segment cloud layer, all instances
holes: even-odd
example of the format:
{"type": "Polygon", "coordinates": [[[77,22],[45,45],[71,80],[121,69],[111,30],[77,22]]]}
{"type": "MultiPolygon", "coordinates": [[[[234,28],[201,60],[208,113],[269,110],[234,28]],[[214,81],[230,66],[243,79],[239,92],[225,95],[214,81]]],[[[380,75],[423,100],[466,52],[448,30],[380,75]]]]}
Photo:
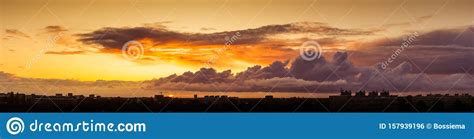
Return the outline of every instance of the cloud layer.
{"type": "Polygon", "coordinates": [[[92,81],[81,81],[70,79],[50,79],[32,78],[20,77],[9,73],[1,72],[0,70],[0,93],[4,93],[12,91],[16,92],[40,95],[52,95],[58,93],[73,93],[77,95],[85,95],[94,94],[104,96],[114,96],[112,97],[121,96],[147,96],[151,95],[151,90],[145,90],[143,84],[140,84],[140,82],[122,81],[106,81],[102,80],[92,81]],[[136,92],[132,90],[137,90],[136,92]]]}
{"type": "Polygon", "coordinates": [[[456,91],[469,89],[473,89],[474,80],[470,74],[464,74],[434,75],[423,73],[413,73],[413,65],[409,62],[404,62],[398,65],[394,68],[383,70],[375,65],[372,67],[358,67],[353,65],[348,58],[348,53],[344,52],[337,52],[331,60],[327,60],[323,57],[313,61],[307,61],[299,57],[290,63],[286,62],[277,61],[265,67],[259,66],[250,67],[245,71],[234,74],[229,70],[218,72],[211,68],[203,68],[195,72],[186,72],[181,75],[173,75],[155,80],[149,81],[152,85],[151,88],[161,90],[177,90],[200,91],[256,91],[285,92],[335,92],[342,88],[356,90],[388,90],[400,92],[413,91],[456,91]]]}
{"type": "MultiPolygon", "coordinates": [[[[242,91],[301,92],[324,91],[333,92],[342,88],[356,90],[362,89],[367,90],[418,91],[437,91],[473,89],[474,59],[474,49],[473,45],[474,27],[470,26],[448,29],[442,29],[425,32],[414,32],[419,34],[385,69],[380,69],[380,63],[391,57],[406,42],[409,35],[389,38],[370,40],[364,43],[348,38],[372,35],[376,35],[376,31],[334,28],[322,23],[307,22],[276,25],[269,25],[256,28],[212,33],[188,33],[169,30],[164,26],[153,26],[114,28],[104,28],[87,33],[77,34],[69,37],[62,43],[72,45],[72,38],[84,45],[81,47],[92,47],[99,51],[87,51],[88,49],[73,49],[65,51],[50,51],[46,54],[66,55],[81,54],[92,52],[119,54],[124,43],[130,40],[137,40],[144,44],[146,55],[143,59],[153,61],[156,57],[166,62],[178,61],[184,65],[204,67],[206,62],[216,55],[219,62],[211,68],[202,68],[198,71],[172,75],[157,79],[145,81],[145,89],[152,90],[223,91],[242,91]],[[307,61],[299,57],[298,48],[305,40],[315,40],[320,43],[322,48],[327,50],[321,58],[311,61],[307,61]],[[245,70],[235,73],[230,70],[225,70],[241,64],[239,63],[254,64],[245,70]],[[228,44],[230,40],[232,47],[219,54],[219,49],[228,44]],[[343,46],[348,52],[335,51],[343,46]]],[[[58,82],[67,85],[79,84],[85,86],[91,86],[95,83],[70,80],[40,79],[23,78],[2,72],[0,81],[7,82],[20,83],[13,86],[20,86],[27,81],[48,85],[52,82],[58,82]]],[[[50,33],[67,32],[67,29],[57,26],[49,26],[43,29],[50,33]]],[[[6,30],[7,34],[25,38],[30,37],[18,31],[12,30],[6,30]]],[[[121,84],[132,84],[136,86],[136,82],[121,82],[121,84]]]]}
{"type": "Polygon", "coordinates": [[[80,41],[87,44],[97,44],[103,46],[104,48],[117,49],[121,49],[124,43],[131,40],[141,40],[146,38],[152,40],[155,45],[166,44],[168,43],[179,42],[185,43],[192,46],[207,45],[223,45],[228,41],[227,38],[237,33],[243,34],[239,41],[234,42],[235,45],[244,44],[251,44],[260,43],[265,40],[269,39],[268,37],[273,35],[284,34],[313,33],[323,36],[338,35],[368,35],[374,33],[370,31],[355,29],[342,29],[328,26],[322,23],[314,22],[301,22],[299,23],[295,23],[276,25],[269,25],[251,29],[229,31],[210,33],[190,33],[173,31],[162,26],[157,28],[148,26],[142,27],[135,27],[115,28],[109,27],[100,29],[89,33],[79,34],[81,38],[80,41]]]}
{"type": "MultiPolygon", "coordinates": [[[[231,64],[227,61],[237,61],[246,63],[262,65],[271,63],[276,60],[286,60],[290,57],[297,57],[299,45],[308,40],[314,40],[321,44],[322,49],[326,51],[325,55],[332,54],[336,51],[345,50],[352,53],[354,65],[369,66],[385,61],[399,48],[405,43],[409,35],[415,33],[419,34],[409,46],[389,67],[393,68],[405,61],[410,62],[416,66],[412,73],[424,72],[431,74],[450,74],[467,72],[473,74],[474,70],[469,70],[472,66],[474,54],[474,26],[469,26],[420,32],[413,31],[406,35],[396,37],[362,41],[357,37],[376,36],[379,30],[345,29],[332,27],[323,23],[313,22],[299,22],[286,24],[261,26],[257,28],[209,33],[192,33],[180,32],[167,29],[165,25],[157,26],[130,27],[118,28],[104,28],[88,33],[78,34],[79,41],[87,45],[96,45],[101,47],[100,52],[107,53],[119,53],[124,43],[131,40],[138,40],[145,45],[145,56],[142,60],[162,60],[166,62],[177,62],[187,66],[203,67],[211,59],[217,59],[212,65],[218,69],[235,68],[235,64],[231,64]],[[230,43],[231,47],[226,49],[224,53],[218,53],[236,34],[240,35],[230,43]],[[425,71],[421,70],[428,67],[425,71]]],[[[295,76],[301,76],[298,67],[294,67],[295,76]]],[[[325,78],[320,76],[307,78],[325,78]]]]}
{"type": "Polygon", "coordinates": [[[383,70],[377,65],[366,67],[355,66],[350,60],[349,52],[338,52],[330,59],[324,57],[311,61],[307,61],[299,57],[291,61],[276,61],[267,66],[262,66],[258,65],[248,68],[244,71],[232,74],[231,70],[217,71],[212,68],[202,68],[195,72],[186,72],[179,75],[175,74],[167,77],[139,82],[117,81],[90,81],[86,82],[74,80],[58,79],[44,79],[19,77],[8,73],[0,72],[0,83],[2,91],[41,92],[55,93],[62,92],[79,92],[79,94],[98,93],[107,96],[112,96],[117,95],[124,96],[137,95],[130,92],[139,92],[143,95],[148,95],[158,90],[185,91],[238,92],[240,91],[253,92],[336,92],[340,89],[363,90],[388,90],[398,92],[429,91],[446,91],[447,93],[474,89],[474,79],[472,74],[465,73],[443,74],[416,73],[412,72],[415,68],[413,63],[406,61],[399,64],[396,67],[383,70]],[[53,90],[43,90],[46,88],[53,88],[53,90]]]}
{"type": "Polygon", "coordinates": [[[155,61],[174,62],[182,65],[200,67],[206,64],[213,56],[218,55],[213,65],[221,69],[228,68],[234,68],[234,65],[222,60],[223,59],[253,64],[267,64],[277,60],[283,60],[288,56],[293,57],[297,56],[297,49],[303,41],[312,40],[316,40],[322,45],[329,47],[341,46],[343,43],[347,43],[345,37],[357,37],[373,35],[375,31],[359,29],[347,29],[332,27],[326,24],[317,22],[296,22],[298,23],[279,24],[262,26],[257,28],[207,33],[200,33],[182,32],[171,30],[164,25],[154,26],[124,27],[108,27],[99,29],[92,32],[77,34],[78,40],[86,46],[91,46],[95,48],[99,48],[100,53],[120,54],[123,46],[127,41],[136,40],[143,44],[144,48],[144,55],[143,59],[138,59],[137,62],[149,61],[155,61]],[[224,53],[220,53],[223,48],[224,53]],[[260,53],[264,51],[269,53],[260,53]]]}

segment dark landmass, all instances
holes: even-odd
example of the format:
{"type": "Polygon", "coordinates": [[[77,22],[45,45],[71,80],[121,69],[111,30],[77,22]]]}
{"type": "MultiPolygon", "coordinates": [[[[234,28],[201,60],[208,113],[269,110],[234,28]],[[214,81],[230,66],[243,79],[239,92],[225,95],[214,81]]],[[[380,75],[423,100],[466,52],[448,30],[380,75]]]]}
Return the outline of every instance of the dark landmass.
{"type": "Polygon", "coordinates": [[[446,94],[436,94],[409,96],[401,96],[391,95],[388,91],[377,92],[375,91],[371,92],[359,91],[355,93],[345,90],[341,90],[341,94],[337,96],[331,96],[327,98],[275,98],[272,96],[266,96],[263,98],[246,98],[230,97],[225,95],[217,96],[209,96],[199,97],[196,95],[192,98],[178,98],[166,97],[162,95],[156,95],[153,97],[135,97],[131,98],[117,97],[103,97],[92,95],[86,96],[67,93],[67,95],[59,94],[52,96],[39,95],[31,94],[29,95],[11,92],[5,93],[0,93],[0,112],[474,112],[474,96],[467,94],[456,94],[452,95],[446,94]]]}

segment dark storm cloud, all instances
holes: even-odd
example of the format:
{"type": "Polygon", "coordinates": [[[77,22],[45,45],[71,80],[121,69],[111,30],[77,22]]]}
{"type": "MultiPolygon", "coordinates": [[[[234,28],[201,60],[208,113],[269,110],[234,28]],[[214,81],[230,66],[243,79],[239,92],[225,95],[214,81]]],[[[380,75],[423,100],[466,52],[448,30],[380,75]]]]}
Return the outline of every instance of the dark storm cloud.
{"type": "Polygon", "coordinates": [[[427,33],[420,36],[415,43],[415,44],[422,45],[456,45],[468,47],[473,47],[474,41],[474,33],[472,30],[474,27],[470,26],[471,27],[457,29],[453,29],[437,30],[430,32],[427,33]]]}
{"type": "Polygon", "coordinates": [[[466,69],[474,69],[474,48],[470,47],[456,46],[426,46],[418,45],[410,48],[405,52],[403,52],[399,59],[397,59],[392,67],[404,61],[408,61],[418,67],[410,72],[417,73],[422,72],[430,74],[445,74],[466,73],[474,74],[474,71],[470,71],[466,69]]]}
{"type": "Polygon", "coordinates": [[[117,49],[121,48],[124,43],[131,40],[137,40],[145,38],[151,39],[156,44],[164,44],[174,42],[185,42],[191,45],[221,45],[226,43],[226,39],[237,33],[242,34],[234,44],[253,44],[261,42],[271,35],[281,34],[314,33],[320,35],[366,35],[374,33],[369,31],[354,29],[341,29],[328,26],[322,23],[312,22],[301,22],[299,23],[295,23],[276,25],[269,25],[251,29],[229,31],[210,33],[192,33],[172,31],[163,26],[161,27],[151,27],[147,26],[143,27],[135,27],[113,28],[112,27],[104,28],[89,33],[79,34],[80,41],[86,44],[97,44],[107,48],[117,49]]]}
{"type": "MultiPolygon", "coordinates": [[[[474,46],[474,37],[473,26],[460,28],[436,30],[424,33],[420,33],[403,51],[399,51],[399,55],[394,59],[392,64],[388,65],[392,68],[403,62],[407,61],[415,65],[417,67],[410,72],[417,73],[423,72],[430,74],[446,74],[465,73],[466,69],[474,68],[474,46]]],[[[369,49],[358,50],[355,55],[362,61],[367,62],[372,64],[384,62],[400,49],[403,44],[410,35],[386,39],[382,39],[371,42],[366,45],[369,49]]],[[[474,74],[474,71],[467,71],[467,73],[474,74]]]]}
{"type": "Polygon", "coordinates": [[[266,67],[262,68],[259,64],[253,67],[249,67],[246,71],[235,74],[237,75],[232,74],[231,70],[226,70],[218,73],[215,69],[211,68],[202,68],[195,72],[185,72],[181,75],[171,75],[167,77],[161,78],[154,83],[174,82],[195,83],[228,83],[233,82],[237,80],[241,81],[251,79],[267,79],[279,77],[287,77],[287,69],[285,68],[288,62],[275,61],[275,62],[266,67]]]}
{"type": "Polygon", "coordinates": [[[359,73],[359,69],[355,68],[350,61],[347,60],[348,56],[346,52],[338,52],[334,54],[332,61],[328,61],[323,57],[316,59],[312,61],[308,61],[301,58],[297,58],[292,64],[289,72],[297,78],[308,80],[324,81],[325,80],[330,81],[334,81],[339,79],[338,75],[339,76],[349,77],[353,78],[355,75],[359,73]],[[334,72],[337,76],[330,76],[334,72]]]}
{"type": "MultiPolygon", "coordinates": [[[[414,73],[418,73],[422,72],[430,74],[447,74],[464,73],[466,69],[474,69],[474,48],[469,47],[457,46],[434,46],[418,45],[414,45],[401,52],[400,54],[392,63],[387,66],[393,68],[403,62],[409,62],[413,64],[417,67],[410,72],[414,73]]],[[[354,52],[353,53],[352,57],[362,62],[357,64],[367,66],[386,61],[400,46],[386,46],[384,47],[372,47],[371,50],[354,52]]],[[[474,74],[472,70],[467,73],[474,74]]]]}
{"type": "MultiPolygon", "coordinates": [[[[414,45],[423,45],[446,46],[455,46],[453,45],[468,47],[473,47],[474,45],[474,34],[473,29],[474,31],[474,26],[469,26],[467,27],[451,29],[445,29],[435,30],[424,33],[420,33],[420,35],[416,37],[415,41],[411,44],[414,45]]],[[[397,38],[385,39],[383,39],[372,42],[371,45],[378,46],[389,46],[400,45],[404,42],[402,41],[405,40],[406,36],[401,36],[397,38]]]]}
{"type": "Polygon", "coordinates": [[[368,67],[358,67],[353,65],[350,61],[347,52],[336,52],[331,60],[327,60],[323,57],[314,61],[306,61],[299,57],[294,60],[288,68],[288,62],[276,61],[268,66],[263,67],[259,65],[251,67],[244,71],[234,74],[229,70],[218,72],[211,68],[203,68],[196,72],[186,72],[181,75],[173,75],[155,80],[148,81],[153,89],[187,90],[192,91],[275,91],[286,91],[303,92],[316,90],[321,91],[336,91],[342,88],[356,90],[379,90],[404,91],[437,90],[446,90],[450,88],[454,90],[472,89],[473,88],[470,84],[474,83],[474,79],[468,78],[468,74],[460,73],[441,75],[433,75],[426,73],[412,73],[415,68],[413,64],[406,61],[398,64],[394,68],[390,68],[383,70],[376,65],[368,67]]]}

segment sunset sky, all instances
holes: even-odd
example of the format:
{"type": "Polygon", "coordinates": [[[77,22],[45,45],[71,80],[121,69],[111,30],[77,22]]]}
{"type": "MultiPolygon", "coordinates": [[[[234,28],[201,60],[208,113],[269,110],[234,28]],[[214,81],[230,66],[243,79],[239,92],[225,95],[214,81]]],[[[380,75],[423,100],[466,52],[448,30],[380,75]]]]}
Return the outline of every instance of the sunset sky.
{"type": "MultiPolygon", "coordinates": [[[[168,0],[6,0],[0,0],[0,70],[3,81],[14,82],[11,78],[64,80],[73,80],[91,82],[98,80],[140,81],[163,78],[173,74],[180,75],[187,71],[195,72],[206,66],[206,62],[213,61],[210,66],[220,72],[230,69],[233,74],[246,71],[248,67],[256,65],[267,66],[277,61],[290,62],[283,65],[291,71],[299,54],[299,48],[305,41],[317,41],[323,50],[323,57],[337,61],[341,51],[345,61],[349,61],[351,67],[373,67],[389,58],[409,35],[420,34],[415,42],[387,67],[395,69],[405,63],[411,64],[409,74],[423,73],[430,77],[429,82],[433,85],[434,80],[452,78],[462,75],[461,82],[472,83],[474,49],[473,42],[474,0],[290,0],[188,0],[184,1],[168,0]],[[143,56],[137,59],[126,59],[122,54],[122,46],[133,39],[143,45],[143,56]],[[234,42],[228,43],[231,37],[235,37],[234,42]],[[227,45],[229,49],[219,52],[227,45]]],[[[321,83],[325,81],[316,77],[308,78],[302,75],[299,79],[321,83]]],[[[338,81],[352,81],[341,74],[338,81]]],[[[362,76],[364,72],[358,68],[356,76],[362,76]]]]}

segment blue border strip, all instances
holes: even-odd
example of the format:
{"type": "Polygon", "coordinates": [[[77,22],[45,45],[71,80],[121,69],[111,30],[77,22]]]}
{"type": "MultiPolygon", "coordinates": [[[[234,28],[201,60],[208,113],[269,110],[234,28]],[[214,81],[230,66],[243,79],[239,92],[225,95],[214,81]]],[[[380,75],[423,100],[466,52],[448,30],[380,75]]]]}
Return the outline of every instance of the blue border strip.
{"type": "Polygon", "coordinates": [[[210,139],[241,139],[245,138],[264,139],[270,138],[275,139],[316,138],[329,138],[333,139],[342,138],[363,138],[367,139],[376,138],[398,138],[396,139],[423,138],[437,139],[446,138],[459,138],[474,139],[474,113],[2,113],[0,116],[0,139],[23,139],[42,138],[57,139],[110,138],[119,139],[131,138],[148,139],[146,138],[181,139],[201,138],[210,139]],[[146,123],[146,132],[47,132],[43,130],[34,132],[30,131],[31,124],[36,122],[36,124],[32,126],[38,128],[38,123],[79,123],[83,121],[95,123],[146,123]],[[15,135],[10,134],[7,130],[7,122],[13,117],[17,117],[21,119],[24,124],[24,131],[15,135]],[[448,128],[459,127],[460,124],[464,125],[464,129],[434,129],[442,127],[441,125],[454,125],[448,128]],[[386,129],[381,129],[384,123],[386,129]],[[413,129],[408,129],[411,123],[413,129]],[[423,130],[420,124],[423,124],[423,130]],[[438,127],[434,126],[438,123],[438,127]]]}

